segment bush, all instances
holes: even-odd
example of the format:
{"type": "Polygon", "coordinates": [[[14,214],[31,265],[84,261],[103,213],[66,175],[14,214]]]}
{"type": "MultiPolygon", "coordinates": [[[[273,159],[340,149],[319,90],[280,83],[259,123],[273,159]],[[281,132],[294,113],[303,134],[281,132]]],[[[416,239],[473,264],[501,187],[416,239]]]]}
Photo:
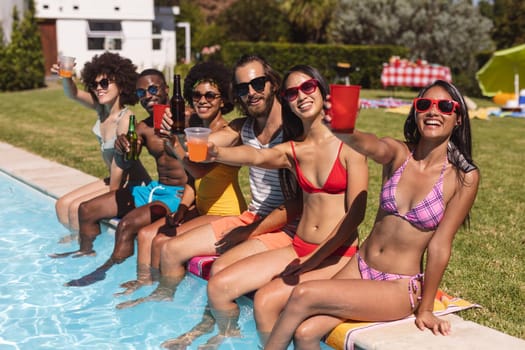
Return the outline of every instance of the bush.
{"type": "Polygon", "coordinates": [[[22,21],[19,21],[18,12],[16,6],[13,9],[13,28],[11,38],[11,42],[6,46],[1,48],[0,66],[3,67],[0,73],[0,91],[11,91],[31,89],[37,88],[45,86],[45,73],[44,60],[38,28],[35,17],[34,1],[30,0],[27,10],[22,21]]]}
{"type": "Polygon", "coordinates": [[[382,88],[380,81],[382,66],[393,55],[408,56],[408,51],[405,47],[381,45],[368,45],[364,46],[358,45],[303,44],[281,43],[272,43],[230,42],[223,45],[219,54],[222,60],[226,65],[233,66],[238,59],[244,54],[259,54],[269,61],[273,68],[280,72],[284,72],[296,64],[308,64],[317,68],[330,83],[337,79],[336,64],[340,62],[346,62],[351,64],[352,70],[350,77],[351,84],[360,85],[364,88],[382,88]]]}

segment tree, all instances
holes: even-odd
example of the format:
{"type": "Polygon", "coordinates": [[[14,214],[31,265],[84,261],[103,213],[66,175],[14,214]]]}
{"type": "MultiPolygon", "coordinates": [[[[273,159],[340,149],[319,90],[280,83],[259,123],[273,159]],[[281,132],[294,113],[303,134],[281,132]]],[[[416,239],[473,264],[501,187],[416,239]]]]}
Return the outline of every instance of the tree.
{"type": "Polygon", "coordinates": [[[474,79],[475,73],[478,69],[475,54],[481,51],[491,49],[493,45],[489,34],[492,27],[491,21],[480,14],[478,8],[472,5],[469,1],[437,0],[370,0],[366,1],[352,0],[341,0],[340,7],[337,11],[331,33],[333,40],[349,44],[390,44],[401,45],[409,48],[413,59],[424,59],[430,62],[446,65],[452,68],[454,75],[465,74],[470,78],[461,78],[464,90],[471,91],[478,86],[474,79]]]}
{"type": "Polygon", "coordinates": [[[298,43],[306,42],[323,43],[327,42],[327,32],[329,24],[331,23],[338,0],[281,0],[281,8],[290,23],[292,32],[292,41],[298,43]]]}
{"type": "Polygon", "coordinates": [[[521,0],[495,0],[493,10],[494,27],[492,33],[492,37],[495,42],[498,49],[503,49],[525,43],[525,3],[521,0]]]}
{"type": "Polygon", "coordinates": [[[286,17],[281,10],[276,0],[244,0],[236,2],[230,7],[221,13],[217,19],[217,25],[225,30],[226,40],[241,41],[271,41],[276,42],[281,41],[289,41],[291,29],[286,17]]]}
{"type": "Polygon", "coordinates": [[[45,71],[44,60],[38,27],[35,16],[34,0],[28,1],[28,8],[24,15],[23,21],[19,21],[18,11],[16,7],[13,8],[13,20],[11,40],[9,44],[6,48],[4,58],[2,64],[6,64],[6,71],[2,73],[2,83],[0,89],[5,90],[21,90],[42,87],[45,85],[45,71]]]}

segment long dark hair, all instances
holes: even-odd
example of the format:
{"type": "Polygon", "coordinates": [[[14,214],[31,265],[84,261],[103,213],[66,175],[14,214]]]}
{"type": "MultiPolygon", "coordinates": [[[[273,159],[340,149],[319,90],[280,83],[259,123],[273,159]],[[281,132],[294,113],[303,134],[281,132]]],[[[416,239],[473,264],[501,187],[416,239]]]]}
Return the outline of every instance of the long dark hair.
{"type": "MultiPolygon", "coordinates": [[[[282,111],[282,119],[283,137],[285,141],[290,140],[296,141],[304,138],[304,128],[301,120],[292,110],[288,101],[285,100],[280,97],[280,91],[285,90],[285,84],[291,73],[299,72],[309,76],[319,82],[319,86],[318,87],[325,102],[329,90],[328,85],[323,77],[318,70],[311,66],[300,64],[292,67],[284,74],[281,85],[278,92],[278,95],[280,99],[282,111]]],[[[287,176],[290,178],[285,182],[293,184],[287,189],[283,188],[283,192],[286,196],[286,190],[287,190],[296,195],[300,191],[297,184],[297,178],[288,172],[287,176]]]]}
{"type": "MultiPolygon", "coordinates": [[[[430,89],[437,86],[442,88],[447,91],[454,101],[458,102],[459,105],[455,111],[461,122],[454,127],[448,146],[448,161],[453,164],[458,171],[467,172],[471,171],[477,168],[472,159],[472,146],[470,120],[466,103],[462,95],[454,85],[448,82],[441,80],[436,80],[435,82],[427,86],[420,91],[417,97],[421,97],[430,89]]],[[[409,143],[416,144],[420,141],[421,136],[417,127],[415,119],[416,112],[413,103],[404,125],[404,136],[409,143]]],[[[460,174],[460,180],[464,177],[460,174]]]]}
{"type": "MultiPolygon", "coordinates": [[[[464,174],[476,169],[477,168],[472,159],[472,146],[470,120],[468,112],[468,108],[462,95],[456,87],[452,84],[442,80],[436,80],[435,82],[425,87],[419,92],[418,97],[421,97],[430,89],[437,86],[446,90],[453,100],[459,104],[455,111],[461,122],[454,127],[447,149],[447,156],[450,163],[454,165],[459,181],[464,184],[464,174]]],[[[417,144],[421,137],[415,121],[416,112],[413,103],[409,114],[405,122],[404,131],[404,135],[407,141],[413,144],[417,144]]],[[[469,212],[463,222],[466,227],[470,227],[470,214],[469,212]]]]}
{"type": "Polygon", "coordinates": [[[279,90],[279,96],[282,108],[283,126],[283,131],[293,140],[298,140],[304,136],[304,130],[301,119],[293,112],[288,101],[280,97],[280,92],[284,91],[286,82],[291,73],[299,72],[309,76],[310,77],[317,80],[319,83],[318,87],[322,95],[324,102],[329,92],[329,88],[327,83],[323,76],[319,72],[318,70],[311,66],[300,64],[292,67],[284,74],[280,89],[279,90]]]}

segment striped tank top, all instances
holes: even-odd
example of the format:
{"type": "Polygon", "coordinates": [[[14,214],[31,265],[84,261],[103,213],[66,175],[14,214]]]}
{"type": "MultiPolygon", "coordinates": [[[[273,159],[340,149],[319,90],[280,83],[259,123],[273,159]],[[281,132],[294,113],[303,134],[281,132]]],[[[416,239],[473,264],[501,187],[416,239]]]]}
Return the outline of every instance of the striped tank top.
{"type": "MultiPolygon", "coordinates": [[[[272,211],[284,202],[284,198],[281,188],[279,178],[279,169],[266,169],[254,166],[249,166],[249,177],[251,196],[251,201],[248,206],[248,210],[255,213],[260,216],[266,216],[272,211]]],[[[255,135],[253,125],[255,120],[249,117],[244,124],[241,131],[241,136],[243,144],[252,146],[257,149],[263,149],[270,148],[283,142],[283,136],[282,131],[268,144],[262,145],[255,135]]]]}

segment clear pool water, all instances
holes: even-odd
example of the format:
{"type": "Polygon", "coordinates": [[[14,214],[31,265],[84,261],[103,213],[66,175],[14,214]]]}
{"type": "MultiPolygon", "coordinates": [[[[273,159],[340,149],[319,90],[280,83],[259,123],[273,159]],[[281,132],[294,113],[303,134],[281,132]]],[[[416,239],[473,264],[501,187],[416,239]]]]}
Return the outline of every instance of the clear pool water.
{"type": "MultiPolygon", "coordinates": [[[[77,244],[63,245],[57,243],[58,238],[68,233],[56,220],[53,199],[0,172],[0,349],[97,349],[159,349],[162,342],[179,335],[190,329],[200,320],[206,301],[206,286],[204,281],[189,274],[180,285],[176,293],[174,302],[146,303],[130,309],[116,310],[115,305],[132,297],[114,297],[113,293],[119,291],[118,284],[135,278],[136,257],[132,257],[122,264],[115,266],[109,271],[105,280],[86,287],[64,287],[63,283],[91,272],[108,258],[111,252],[114,238],[111,232],[104,231],[95,241],[96,257],[50,259],[46,254],[75,249],[77,244]]],[[[257,338],[249,299],[244,298],[241,302],[241,317],[240,322],[243,338],[227,340],[220,349],[257,349],[257,338]]],[[[149,294],[155,287],[150,285],[133,294],[133,298],[149,294]]],[[[194,349],[206,341],[209,336],[204,336],[187,349],[194,349]]]]}

